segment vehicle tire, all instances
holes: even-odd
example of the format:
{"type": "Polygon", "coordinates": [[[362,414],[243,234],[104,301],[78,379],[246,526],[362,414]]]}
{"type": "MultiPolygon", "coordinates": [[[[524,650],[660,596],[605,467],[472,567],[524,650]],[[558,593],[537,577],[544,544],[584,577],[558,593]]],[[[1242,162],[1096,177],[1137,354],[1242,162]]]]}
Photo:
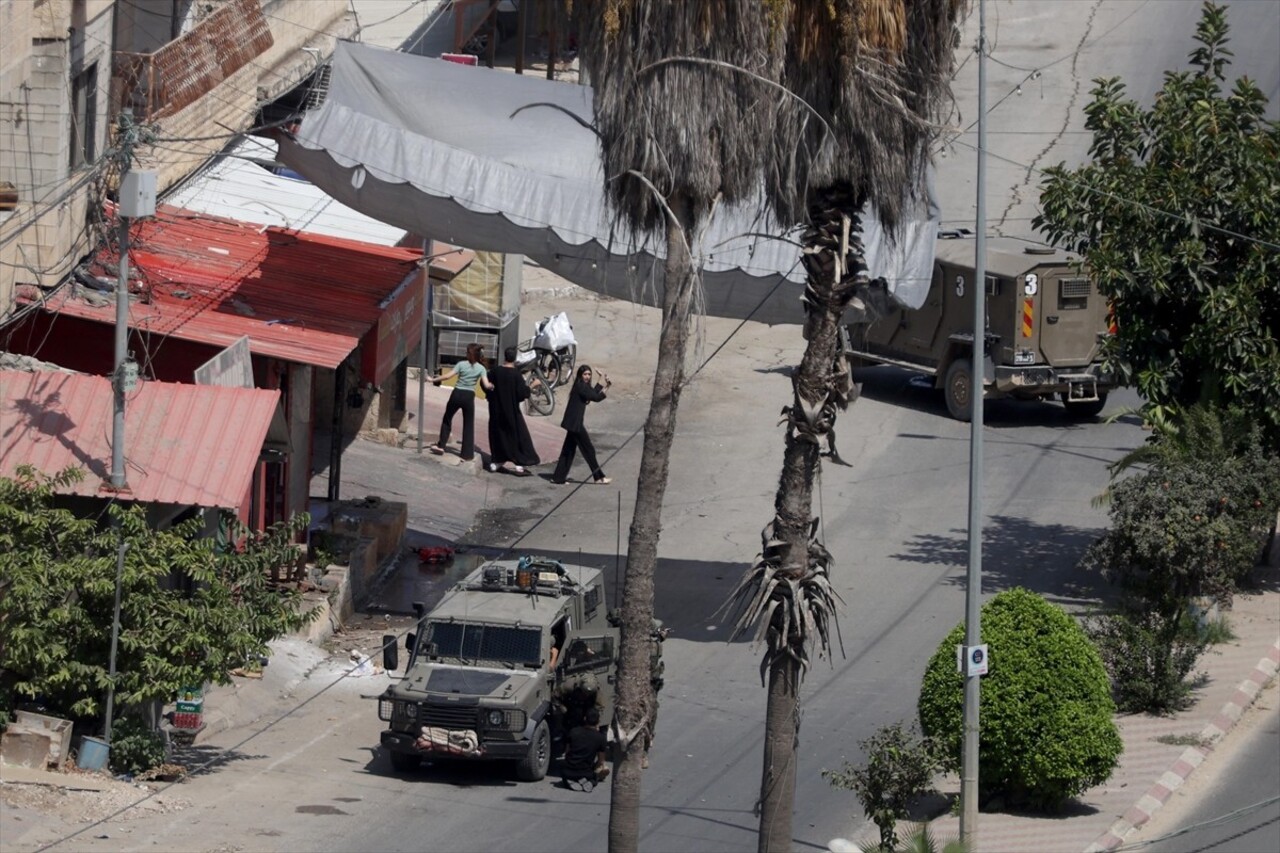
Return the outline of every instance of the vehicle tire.
{"type": "Polygon", "coordinates": [[[971,397],[973,386],[971,364],[970,359],[956,358],[947,368],[944,379],[943,390],[946,406],[951,417],[964,422],[971,421],[971,397]]]}
{"type": "Polygon", "coordinates": [[[545,778],[550,765],[552,747],[548,724],[545,719],[540,721],[533,734],[527,755],[516,764],[516,775],[519,780],[529,782],[540,781],[545,778]]]}
{"type": "Polygon", "coordinates": [[[1067,412],[1071,417],[1083,419],[1095,417],[1102,411],[1106,403],[1107,393],[1099,391],[1097,395],[1097,400],[1083,401],[1069,401],[1067,392],[1061,392],[1060,397],[1067,412]]]}
{"type": "Polygon", "coordinates": [[[420,766],[421,760],[418,755],[391,751],[389,753],[391,765],[396,772],[405,773],[417,770],[420,766]]]}
{"type": "Polygon", "coordinates": [[[539,351],[537,365],[552,387],[558,387],[568,381],[564,375],[567,369],[563,367],[560,357],[556,353],[549,351],[539,351]]]}
{"type": "Polygon", "coordinates": [[[529,382],[531,394],[527,402],[527,412],[532,415],[548,416],[553,413],[555,406],[555,399],[553,391],[553,387],[547,379],[535,371],[526,374],[526,381],[529,382]],[[539,382],[534,382],[535,376],[539,382]]]}

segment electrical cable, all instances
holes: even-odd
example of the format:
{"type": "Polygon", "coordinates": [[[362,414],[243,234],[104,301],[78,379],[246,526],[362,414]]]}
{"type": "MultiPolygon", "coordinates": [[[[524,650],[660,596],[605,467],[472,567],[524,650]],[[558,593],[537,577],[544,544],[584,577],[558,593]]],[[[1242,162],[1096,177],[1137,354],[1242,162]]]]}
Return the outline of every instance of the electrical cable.
{"type": "Polygon", "coordinates": [[[1113,853],[1128,853],[1146,848],[1198,830],[1222,826],[1250,815],[1267,807],[1280,802],[1280,796],[1274,796],[1214,818],[1192,824],[1161,836],[1121,846],[1114,849],[1113,853]]]}

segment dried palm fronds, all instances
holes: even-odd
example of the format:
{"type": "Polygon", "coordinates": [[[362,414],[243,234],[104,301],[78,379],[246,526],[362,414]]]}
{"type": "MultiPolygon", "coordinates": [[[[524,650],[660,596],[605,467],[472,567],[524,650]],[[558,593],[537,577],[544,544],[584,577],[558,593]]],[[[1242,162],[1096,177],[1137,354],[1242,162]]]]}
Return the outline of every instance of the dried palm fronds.
{"type": "Polygon", "coordinates": [[[762,685],[771,666],[780,658],[788,658],[804,672],[809,666],[809,648],[816,644],[819,654],[830,657],[832,628],[838,629],[835,604],[844,602],[832,587],[829,577],[833,562],[830,554],[816,537],[818,519],[811,521],[807,565],[799,569],[783,567],[785,543],[774,536],[774,522],[762,529],[762,551],[751,568],[746,571],[720,612],[737,609],[738,615],[731,633],[731,641],[755,625],[754,644],[766,641],[767,647],[761,663],[762,685]]]}

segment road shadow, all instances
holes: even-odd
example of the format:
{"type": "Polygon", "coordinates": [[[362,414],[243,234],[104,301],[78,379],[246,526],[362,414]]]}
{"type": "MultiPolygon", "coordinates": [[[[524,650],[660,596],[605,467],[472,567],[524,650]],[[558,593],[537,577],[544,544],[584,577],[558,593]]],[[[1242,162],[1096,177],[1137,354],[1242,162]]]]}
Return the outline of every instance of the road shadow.
{"type": "Polygon", "coordinates": [[[236,762],[262,759],[268,757],[263,754],[243,752],[233,748],[225,748],[204,744],[181,743],[174,741],[169,762],[186,768],[188,776],[206,775],[236,762]]]}
{"type": "MultiPolygon", "coordinates": [[[[658,559],[655,576],[655,615],[679,639],[723,642],[729,637],[733,615],[718,612],[748,567],[743,563],[719,561],[658,559]]],[[[429,611],[452,586],[474,568],[490,559],[517,559],[530,551],[470,545],[460,547],[451,559],[437,563],[425,563],[408,550],[369,596],[369,601],[359,612],[411,615],[413,602],[420,600],[429,611]]],[[[616,609],[620,600],[625,559],[613,554],[540,549],[535,553],[572,565],[581,565],[600,569],[605,573],[610,609],[616,609]]],[[[407,532],[406,542],[413,545],[418,542],[438,544],[444,541],[413,530],[407,532]]],[[[749,642],[750,636],[742,636],[738,641],[749,642]]]]}
{"type": "MultiPolygon", "coordinates": [[[[933,377],[890,366],[854,368],[852,374],[862,397],[951,421],[941,391],[933,386],[933,377]]],[[[1085,418],[1069,415],[1061,404],[1055,401],[1022,400],[1003,398],[986,401],[983,414],[984,425],[993,429],[1014,429],[1024,427],[1039,427],[1065,430],[1084,429],[1107,419],[1107,410],[1098,416],[1085,418]]],[[[1136,415],[1126,413],[1116,418],[1119,423],[1141,424],[1136,415]]]]}
{"type": "MultiPolygon", "coordinates": [[[[1113,600],[1114,591],[1100,575],[1080,569],[1078,564],[1088,546],[1104,532],[1102,528],[1086,528],[1057,524],[1039,524],[1017,517],[995,516],[986,520],[983,529],[982,586],[984,593],[995,593],[1016,587],[1029,589],[1060,605],[1095,609],[1113,600]]],[[[944,534],[921,533],[908,542],[904,550],[891,556],[900,561],[958,567],[968,566],[968,531],[954,529],[944,534]]],[[[963,588],[966,583],[965,576],[952,576],[946,582],[963,588]]]]}

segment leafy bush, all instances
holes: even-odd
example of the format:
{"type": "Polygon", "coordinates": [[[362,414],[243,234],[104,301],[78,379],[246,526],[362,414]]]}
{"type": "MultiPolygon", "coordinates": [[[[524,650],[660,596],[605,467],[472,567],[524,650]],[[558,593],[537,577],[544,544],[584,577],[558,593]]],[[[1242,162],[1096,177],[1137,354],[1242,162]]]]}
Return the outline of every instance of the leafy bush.
{"type": "MultiPolygon", "coordinates": [[[[1112,718],[1115,711],[1103,662],[1082,628],[1064,611],[1026,589],[1012,589],[995,596],[982,609],[981,639],[989,645],[991,670],[982,680],[979,792],[984,801],[998,793],[1011,805],[1050,809],[1108,779],[1124,747],[1112,718]]],[[[959,625],[947,636],[927,666],[919,699],[919,712],[922,732],[940,743],[944,768],[959,771],[963,742],[963,677],[957,672],[955,647],[964,641],[964,625],[959,625]]]]}
{"type": "Polygon", "coordinates": [[[1128,712],[1171,713],[1188,706],[1192,687],[1186,680],[1206,646],[1204,639],[1180,624],[1171,624],[1167,618],[1154,611],[1141,612],[1124,612],[1095,620],[1089,627],[1088,632],[1096,644],[1112,681],[1114,698],[1120,710],[1128,712]]]}
{"type": "Polygon", "coordinates": [[[854,791],[862,804],[867,817],[871,818],[880,830],[879,849],[894,850],[896,821],[907,818],[911,802],[932,789],[934,777],[940,766],[934,741],[922,739],[912,730],[904,730],[902,722],[883,727],[871,737],[860,742],[859,746],[867,757],[866,766],[854,767],[846,761],[841,770],[823,770],[822,775],[835,787],[854,791]]]}
{"type": "Polygon", "coordinates": [[[927,824],[921,824],[910,831],[899,836],[887,847],[875,842],[869,842],[861,846],[862,853],[877,853],[877,851],[891,851],[891,853],[969,853],[969,848],[958,838],[942,841],[939,848],[939,840],[934,837],[927,824]]]}
{"type": "Polygon", "coordinates": [[[1170,618],[1179,618],[1189,600],[1206,596],[1228,604],[1239,584],[1254,567],[1274,517],[1276,503],[1280,500],[1280,462],[1272,455],[1260,452],[1238,457],[1159,460],[1150,470],[1121,481],[1112,488],[1111,529],[1085,553],[1084,568],[1096,570],[1137,600],[1130,603],[1134,609],[1157,609],[1170,618]]]}
{"type": "Polygon", "coordinates": [[[153,730],[142,720],[135,716],[126,715],[113,724],[109,756],[110,768],[115,772],[136,775],[163,764],[167,758],[167,746],[163,734],[153,730]]]}

